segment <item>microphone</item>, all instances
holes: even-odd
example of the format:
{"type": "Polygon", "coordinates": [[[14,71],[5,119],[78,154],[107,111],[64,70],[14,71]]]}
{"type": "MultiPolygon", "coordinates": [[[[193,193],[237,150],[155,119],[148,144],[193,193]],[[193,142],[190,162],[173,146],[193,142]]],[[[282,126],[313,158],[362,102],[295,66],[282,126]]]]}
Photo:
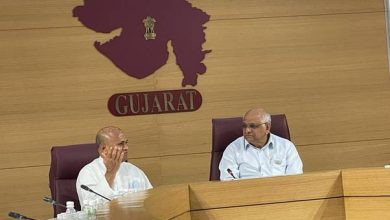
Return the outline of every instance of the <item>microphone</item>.
{"type": "Polygon", "coordinates": [[[94,191],[87,186],[85,185],[81,185],[81,188],[85,190],[93,193],[109,201],[111,201],[111,199],[109,199],[102,195],[94,191]]]}
{"type": "Polygon", "coordinates": [[[12,211],[8,213],[8,216],[16,219],[32,220],[36,220],[35,219],[27,217],[18,213],[14,212],[12,212],[12,211]]]}
{"type": "Polygon", "coordinates": [[[62,204],[57,202],[51,198],[47,197],[44,197],[43,200],[44,201],[53,205],[62,207],[66,208],[66,206],[62,204]]]}
{"type": "Polygon", "coordinates": [[[228,167],[227,172],[234,178],[232,179],[236,179],[236,178],[233,173],[231,169],[229,168],[228,167]]]}

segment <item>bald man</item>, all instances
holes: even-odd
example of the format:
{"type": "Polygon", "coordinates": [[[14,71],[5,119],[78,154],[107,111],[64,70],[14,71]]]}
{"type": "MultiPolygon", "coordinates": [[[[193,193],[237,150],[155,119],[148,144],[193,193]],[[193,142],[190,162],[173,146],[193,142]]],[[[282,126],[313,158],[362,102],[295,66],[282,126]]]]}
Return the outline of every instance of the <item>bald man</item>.
{"type": "Polygon", "coordinates": [[[128,140],[122,130],[116,127],[111,126],[100,129],[96,136],[97,149],[100,156],[93,161],[82,168],[79,173],[76,183],[76,187],[81,207],[84,207],[84,200],[95,200],[99,197],[93,193],[81,189],[80,185],[85,185],[87,186],[96,192],[108,198],[112,199],[124,193],[142,190],[146,190],[153,187],[144,173],[144,172],[134,165],[125,161],[128,159],[128,140]]]}
{"type": "Polygon", "coordinates": [[[301,174],[303,171],[303,165],[295,146],[291,141],[270,133],[271,125],[271,116],[263,108],[255,108],[246,112],[243,118],[242,129],[243,135],[228,145],[223,154],[219,167],[221,180],[229,180],[233,179],[266,177],[273,176],[293,174],[301,174]]]}

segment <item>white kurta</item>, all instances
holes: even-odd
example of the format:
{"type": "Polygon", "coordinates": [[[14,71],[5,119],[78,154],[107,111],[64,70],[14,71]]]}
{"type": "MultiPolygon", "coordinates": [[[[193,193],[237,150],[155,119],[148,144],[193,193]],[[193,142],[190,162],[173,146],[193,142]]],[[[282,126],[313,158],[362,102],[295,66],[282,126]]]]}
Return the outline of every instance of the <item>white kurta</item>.
{"type": "Polygon", "coordinates": [[[226,170],[230,169],[236,178],[253,178],[273,176],[293,174],[301,174],[303,171],[303,165],[295,146],[291,141],[272,134],[270,134],[269,140],[265,146],[260,149],[255,147],[246,141],[244,137],[240,137],[228,145],[223,154],[219,167],[221,180],[229,180],[234,178],[226,170]]]}
{"type": "Polygon", "coordinates": [[[81,207],[84,207],[83,200],[94,200],[100,197],[99,196],[85,190],[81,189],[81,185],[85,185],[87,186],[96,192],[110,199],[112,199],[125,193],[130,192],[145,190],[152,188],[152,186],[147,177],[141,169],[130,163],[126,162],[122,162],[114,180],[113,187],[111,188],[105,178],[106,168],[103,162],[103,158],[99,157],[93,161],[82,168],[79,173],[76,183],[76,187],[81,207]]]}

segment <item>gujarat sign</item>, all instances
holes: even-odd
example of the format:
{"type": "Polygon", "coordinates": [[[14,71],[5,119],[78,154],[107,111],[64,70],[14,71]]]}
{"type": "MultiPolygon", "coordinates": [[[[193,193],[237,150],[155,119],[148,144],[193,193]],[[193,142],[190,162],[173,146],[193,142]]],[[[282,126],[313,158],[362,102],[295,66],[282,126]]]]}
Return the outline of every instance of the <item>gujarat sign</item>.
{"type": "MultiPolygon", "coordinates": [[[[176,57],[176,62],[183,74],[182,87],[189,85],[196,86],[198,75],[206,72],[206,67],[202,62],[209,50],[203,50],[202,46],[205,41],[204,24],[209,21],[210,16],[201,10],[192,6],[189,2],[182,0],[85,0],[84,5],[75,7],[72,14],[86,27],[100,33],[109,33],[121,28],[120,34],[105,42],[96,41],[94,45],[97,51],[112,61],[112,63],[129,76],[138,79],[142,79],[154,73],[167,62],[169,53],[167,45],[170,40],[176,57]]],[[[155,91],[135,93],[114,94],[108,102],[108,107],[111,113],[116,116],[133,115],[138,115],[137,111],[124,111],[120,103],[127,103],[129,109],[137,109],[130,103],[130,97],[136,98],[149,97],[153,92],[156,105],[170,106],[163,111],[148,111],[139,111],[145,114],[165,113],[172,112],[193,111],[200,107],[202,98],[198,91],[191,89],[178,92],[166,91],[155,91]],[[200,105],[190,105],[193,109],[170,107],[173,102],[169,103],[169,97],[182,97],[181,103],[195,102],[200,105]],[[112,102],[113,97],[120,98],[118,102],[112,102]],[[129,101],[124,101],[126,96],[129,101]]]]}

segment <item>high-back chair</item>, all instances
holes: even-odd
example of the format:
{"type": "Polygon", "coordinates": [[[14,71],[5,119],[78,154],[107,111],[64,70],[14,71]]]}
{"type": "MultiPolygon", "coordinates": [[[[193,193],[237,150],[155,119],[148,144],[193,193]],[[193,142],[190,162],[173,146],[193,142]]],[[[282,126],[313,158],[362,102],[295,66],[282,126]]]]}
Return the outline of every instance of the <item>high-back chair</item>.
{"type": "MultiPolygon", "coordinates": [[[[212,119],[212,146],[210,170],[210,175],[209,180],[220,180],[219,164],[225,149],[230,143],[239,137],[243,135],[242,128],[241,129],[242,121],[242,117],[234,117],[232,118],[226,118],[212,119]]],[[[271,133],[290,140],[290,135],[286,117],[283,113],[278,115],[271,115],[271,133]]]]}
{"type": "MultiPolygon", "coordinates": [[[[57,202],[62,204],[66,204],[66,201],[74,201],[75,207],[76,210],[80,210],[80,205],[76,189],[76,182],[79,171],[87,164],[99,157],[97,149],[97,145],[93,143],[94,144],[84,144],[65,146],[56,146],[52,147],[51,152],[51,164],[49,174],[49,184],[51,192],[51,197],[57,202]]],[[[65,208],[57,206],[53,206],[54,210],[54,217],[59,213],[65,212],[65,208]]]]}

